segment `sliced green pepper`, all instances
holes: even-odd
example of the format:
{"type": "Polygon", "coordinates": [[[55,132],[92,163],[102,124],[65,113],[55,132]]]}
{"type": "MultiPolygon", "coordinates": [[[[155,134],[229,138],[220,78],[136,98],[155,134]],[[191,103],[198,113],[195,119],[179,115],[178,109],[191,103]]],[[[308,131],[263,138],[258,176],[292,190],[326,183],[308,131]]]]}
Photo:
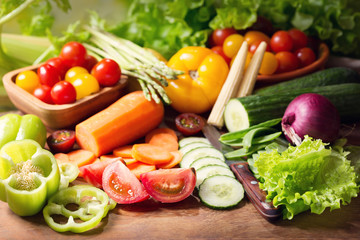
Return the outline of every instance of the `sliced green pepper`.
{"type": "Polygon", "coordinates": [[[40,118],[36,116],[31,114],[27,114],[23,116],[16,114],[7,114],[0,117],[0,148],[7,143],[14,140],[32,139],[39,143],[43,147],[45,146],[47,130],[40,118]]]}
{"type": "Polygon", "coordinates": [[[58,190],[60,179],[60,175],[57,163],[52,153],[42,148],[36,141],[29,139],[11,141],[4,145],[0,151],[0,200],[7,202],[11,210],[15,213],[21,216],[30,216],[39,213],[46,203],[48,198],[54,194],[58,190]]]}
{"type": "Polygon", "coordinates": [[[59,190],[56,194],[49,199],[48,203],[43,210],[43,215],[46,222],[52,229],[58,232],[63,232],[70,231],[75,233],[79,233],[87,231],[97,226],[100,222],[107,214],[109,210],[113,209],[117,205],[110,201],[106,193],[100,189],[89,185],[77,185],[59,190]],[[67,218],[67,222],[63,224],[53,220],[59,215],[67,218]],[[67,209],[70,204],[75,204],[77,208],[75,210],[67,209]]]}
{"type": "Polygon", "coordinates": [[[60,184],[59,189],[67,188],[69,186],[69,182],[70,183],[76,179],[79,173],[79,170],[78,166],[72,163],[60,163],[59,166],[61,176],[60,179],[60,184]]]}

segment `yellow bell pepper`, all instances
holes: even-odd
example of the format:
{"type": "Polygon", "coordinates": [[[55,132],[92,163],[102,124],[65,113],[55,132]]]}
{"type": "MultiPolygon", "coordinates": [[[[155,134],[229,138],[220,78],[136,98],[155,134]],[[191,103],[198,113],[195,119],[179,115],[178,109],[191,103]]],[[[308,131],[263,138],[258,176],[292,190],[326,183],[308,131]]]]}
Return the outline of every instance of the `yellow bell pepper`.
{"type": "Polygon", "coordinates": [[[168,80],[169,85],[165,89],[167,94],[172,102],[171,106],[179,112],[203,113],[211,109],[214,104],[227,77],[229,71],[229,67],[223,58],[219,55],[214,53],[208,48],[191,46],[192,47],[185,47],[178,51],[168,62],[168,66],[174,69],[183,71],[185,73],[178,76],[178,79],[174,80],[168,80]]]}

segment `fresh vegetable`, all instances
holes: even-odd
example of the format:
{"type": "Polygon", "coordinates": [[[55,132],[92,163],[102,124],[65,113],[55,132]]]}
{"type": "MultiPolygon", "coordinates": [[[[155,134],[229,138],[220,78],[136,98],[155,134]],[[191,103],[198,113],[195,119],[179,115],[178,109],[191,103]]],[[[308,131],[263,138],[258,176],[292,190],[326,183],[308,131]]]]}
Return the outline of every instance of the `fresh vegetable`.
{"type": "Polygon", "coordinates": [[[165,89],[167,94],[172,102],[171,106],[179,112],[203,113],[209,110],[214,104],[229,71],[228,65],[222,57],[214,53],[209,49],[202,47],[186,47],[181,49],[173,56],[172,56],[167,65],[171,68],[185,72],[183,74],[178,76],[178,80],[169,80],[169,84],[165,89]]]}
{"type": "Polygon", "coordinates": [[[324,142],[328,143],[337,139],[339,135],[340,125],[340,117],[338,112],[334,105],[325,97],[321,95],[312,93],[300,95],[291,101],[286,110],[282,119],[282,129],[287,139],[294,144],[300,145],[305,135],[307,135],[316,139],[320,139],[324,142]]]}
{"type": "Polygon", "coordinates": [[[90,151],[83,149],[76,149],[78,150],[74,150],[68,153],[67,154],[68,157],[70,162],[75,164],[79,167],[89,164],[90,164],[96,160],[96,157],[94,153],[90,151]]]}
{"type": "Polygon", "coordinates": [[[131,171],[120,161],[116,161],[106,167],[103,173],[103,177],[102,181],[104,190],[110,198],[120,204],[127,204],[134,203],[146,200],[150,197],[141,183],[131,171]]]}
{"type": "Polygon", "coordinates": [[[38,87],[33,91],[33,95],[40,100],[48,104],[53,104],[53,101],[51,95],[51,87],[50,87],[46,85],[42,85],[38,87]]]}
{"type": "Polygon", "coordinates": [[[287,51],[282,51],[275,54],[275,57],[278,63],[278,66],[276,72],[279,73],[288,72],[293,71],[299,68],[300,64],[300,62],[299,60],[294,53],[287,51]]]}
{"type": "Polygon", "coordinates": [[[40,85],[40,81],[39,78],[35,72],[30,70],[27,70],[22,72],[17,75],[15,81],[16,85],[20,87],[26,91],[30,93],[34,93],[32,92],[40,85]]]}
{"type": "Polygon", "coordinates": [[[238,34],[232,34],[226,38],[223,44],[223,49],[224,53],[227,57],[232,58],[236,55],[242,45],[244,38],[242,35],[238,34]]]}
{"type": "Polygon", "coordinates": [[[68,66],[66,66],[62,59],[59,57],[54,57],[47,60],[46,63],[56,68],[58,71],[62,80],[65,79],[65,75],[68,70],[68,66]]]}
{"type": "Polygon", "coordinates": [[[225,28],[223,29],[215,29],[211,34],[209,38],[210,45],[213,47],[214,46],[223,46],[223,44],[226,38],[231,35],[234,34],[238,33],[237,32],[234,28],[225,28]]]}
{"type": "Polygon", "coordinates": [[[173,156],[171,161],[166,163],[161,164],[157,164],[156,167],[159,169],[168,169],[172,168],[176,166],[181,162],[183,154],[179,151],[173,151],[169,153],[173,156]]]}
{"type": "Polygon", "coordinates": [[[8,203],[11,210],[18,215],[23,216],[31,216],[39,213],[46,203],[48,198],[52,196],[58,189],[60,180],[60,173],[54,156],[48,151],[44,149],[35,141],[31,139],[23,139],[9,142],[0,148],[0,162],[1,166],[0,177],[0,200],[8,203]]]}
{"type": "Polygon", "coordinates": [[[79,174],[79,170],[78,166],[69,162],[64,162],[62,163],[58,163],[60,174],[60,182],[59,189],[67,188],[71,182],[72,182],[77,178],[79,174]]]}
{"type": "Polygon", "coordinates": [[[199,188],[199,187],[203,182],[205,179],[211,176],[218,175],[223,175],[235,178],[235,176],[228,166],[209,165],[207,165],[202,167],[196,171],[196,187],[199,188]]]}
{"type": "Polygon", "coordinates": [[[273,53],[269,52],[265,52],[263,58],[261,65],[259,69],[259,73],[263,75],[270,75],[276,72],[278,68],[279,64],[279,63],[276,57],[273,53]]]}
{"type": "Polygon", "coordinates": [[[267,199],[272,200],[275,207],[284,206],[283,215],[283,219],[292,219],[295,215],[310,209],[312,213],[320,214],[328,207],[332,210],[340,208],[340,203],[346,204],[350,203],[352,197],[356,197],[360,187],[356,186],[354,168],[350,165],[350,161],[346,159],[346,152],[327,148],[325,144],[320,140],[314,140],[306,135],[301,145],[294,147],[290,146],[284,152],[278,153],[276,149],[269,152],[264,151],[260,153],[254,164],[257,169],[260,176],[263,180],[259,185],[261,189],[268,191],[267,199]]]}
{"type": "Polygon", "coordinates": [[[287,32],[290,36],[292,40],[293,44],[293,46],[292,50],[297,50],[306,47],[308,43],[308,39],[306,34],[302,31],[298,29],[294,28],[287,31],[287,32]]]}
{"type": "Polygon", "coordinates": [[[85,120],[77,125],[75,130],[77,143],[84,149],[91,150],[97,157],[112,151],[117,147],[128,144],[146,135],[146,133],[155,128],[161,123],[164,115],[164,108],[162,104],[158,104],[153,101],[148,101],[145,97],[142,91],[136,91],[125,95],[107,108],[85,120]]]}
{"type": "Polygon", "coordinates": [[[79,74],[75,76],[69,81],[74,87],[76,91],[76,100],[78,100],[87,96],[91,95],[91,94],[99,92],[100,90],[99,82],[97,80],[93,75],[86,73],[82,74],[79,74]]]}
{"type": "Polygon", "coordinates": [[[81,176],[90,184],[98,188],[102,188],[102,178],[104,170],[107,166],[114,162],[123,160],[119,157],[117,158],[112,158],[94,163],[89,164],[79,167],[79,171],[81,176]]]}
{"type": "Polygon", "coordinates": [[[109,198],[106,193],[96,187],[85,185],[77,185],[63,189],[58,192],[52,197],[50,198],[48,203],[43,210],[43,215],[46,223],[54,230],[58,232],[65,232],[70,231],[76,233],[80,233],[88,231],[97,226],[110,210],[112,210],[117,204],[112,202],[109,203],[109,198]],[[66,223],[60,223],[52,217],[59,215],[67,219],[66,223]],[[78,205],[76,210],[66,208],[71,204],[78,205]],[[82,221],[75,221],[75,219],[79,219],[82,221]]]}
{"type": "Polygon", "coordinates": [[[85,59],[87,54],[87,50],[86,49],[82,44],[78,42],[73,41],[67,43],[63,46],[59,55],[60,59],[62,60],[64,64],[70,68],[72,67],[79,66],[83,65],[85,63],[85,59]]]}
{"type": "Polygon", "coordinates": [[[270,45],[272,50],[276,53],[286,51],[288,52],[292,50],[293,48],[293,42],[292,38],[288,32],[281,30],[276,32],[272,35],[272,36],[270,40],[270,45]]]}
{"type": "Polygon", "coordinates": [[[135,162],[127,165],[127,166],[131,172],[132,173],[138,178],[136,179],[140,179],[140,176],[141,174],[149,172],[154,171],[156,170],[156,166],[152,164],[148,164],[141,162],[137,161],[135,162]]]}
{"type": "Polygon", "coordinates": [[[228,165],[223,161],[218,158],[212,157],[201,157],[203,158],[199,158],[190,164],[190,167],[195,169],[195,171],[196,171],[203,167],[211,165],[218,166],[228,167],[228,165]]]}
{"type": "Polygon", "coordinates": [[[119,65],[114,60],[106,58],[105,58],[101,60],[92,68],[91,73],[97,80],[102,87],[107,87],[114,86],[120,80],[121,74],[121,69],[119,65]]]}
{"type": "Polygon", "coordinates": [[[258,42],[265,41],[269,47],[269,51],[270,49],[270,39],[267,35],[260,31],[259,31],[249,30],[251,31],[247,31],[244,35],[244,39],[248,44],[250,47],[253,43],[258,42]]]}
{"type": "Polygon", "coordinates": [[[118,157],[127,158],[132,158],[131,152],[133,145],[125,145],[114,149],[113,152],[114,155],[118,157]]]}
{"type": "Polygon", "coordinates": [[[293,80],[283,82],[275,84],[271,86],[265,87],[257,90],[255,93],[261,95],[271,95],[275,92],[278,93],[276,94],[295,90],[296,89],[316,87],[346,83],[360,83],[360,78],[359,73],[352,69],[348,68],[340,67],[334,68],[329,68],[315,72],[305,76],[293,79],[293,80]]]}
{"type": "Polygon", "coordinates": [[[176,127],[183,135],[187,136],[194,135],[201,131],[205,124],[205,123],[204,119],[200,116],[196,114],[192,113],[183,113],[175,117],[175,123],[176,127]]]}
{"type": "Polygon", "coordinates": [[[153,164],[155,165],[170,162],[173,157],[170,153],[170,152],[158,146],[146,143],[141,143],[143,144],[134,144],[132,150],[132,154],[133,158],[141,162],[149,164],[153,164]]]}
{"type": "Polygon", "coordinates": [[[61,80],[60,74],[58,70],[54,67],[51,65],[46,63],[42,65],[37,69],[37,74],[40,82],[42,85],[46,85],[50,87],[52,87],[61,80]]]}
{"type": "Polygon", "coordinates": [[[176,134],[175,131],[169,128],[157,128],[153,130],[146,134],[145,138],[145,142],[153,145],[158,146],[170,152],[178,150],[178,139],[176,134]]]}
{"type": "Polygon", "coordinates": [[[197,142],[201,142],[205,143],[209,145],[211,145],[208,139],[203,137],[188,137],[181,139],[179,142],[179,147],[182,148],[189,144],[197,142]]]}
{"type": "Polygon", "coordinates": [[[75,142],[75,131],[71,130],[57,130],[50,134],[47,138],[47,143],[50,149],[53,153],[57,153],[60,152],[65,153],[69,152],[73,149],[75,142]]]}
{"type": "Polygon", "coordinates": [[[172,203],[181,201],[185,199],[191,195],[195,187],[196,180],[196,176],[194,170],[190,168],[186,169],[178,168],[171,169],[162,169],[141,174],[140,178],[146,190],[154,199],[163,203],[172,203]]]}
{"type": "Polygon", "coordinates": [[[39,143],[41,147],[45,146],[46,139],[46,135],[47,131],[45,126],[42,122],[40,118],[36,116],[31,114],[27,114],[22,116],[17,114],[10,113],[4,115],[0,117],[0,148],[7,143],[14,140],[32,139],[39,143]]]}
{"type": "Polygon", "coordinates": [[[360,113],[358,112],[359,98],[357,97],[360,93],[360,84],[352,83],[341,84],[326,86],[290,90],[286,93],[279,93],[275,96],[271,95],[253,95],[246,97],[231,99],[226,106],[224,113],[224,118],[227,129],[231,132],[247,128],[258,123],[269,120],[282,117],[289,103],[296,97],[304,93],[316,93],[324,96],[331,101],[339,112],[340,116],[342,122],[355,122],[360,120],[360,113]]]}
{"type": "Polygon", "coordinates": [[[240,182],[238,182],[235,178],[223,175],[214,175],[205,179],[199,188],[199,194],[200,200],[210,208],[219,209],[225,209],[230,208],[235,206],[243,199],[244,195],[244,191],[243,187],[240,182]]]}
{"type": "Polygon", "coordinates": [[[231,63],[232,59],[225,55],[224,50],[223,52],[223,47],[221,46],[215,46],[210,49],[215,53],[218,54],[223,57],[223,58],[230,67],[231,65],[231,63]]]}
{"type": "Polygon", "coordinates": [[[71,79],[77,76],[78,75],[82,74],[86,74],[89,73],[87,69],[83,67],[79,66],[74,66],[76,67],[72,67],[66,71],[65,76],[65,80],[71,82],[71,79]]]}
{"type": "Polygon", "coordinates": [[[70,83],[66,81],[59,81],[52,87],[51,92],[52,102],[53,100],[54,104],[67,104],[74,103],[76,100],[76,90],[74,86],[70,83]]]}
{"type": "Polygon", "coordinates": [[[219,158],[220,159],[225,162],[225,158],[221,152],[209,145],[210,146],[206,146],[200,147],[193,149],[185,154],[184,155],[181,162],[180,163],[180,167],[183,168],[189,168],[190,164],[196,160],[202,157],[206,157],[206,156],[219,158]]]}
{"type": "Polygon", "coordinates": [[[183,155],[192,150],[199,147],[205,147],[210,145],[209,143],[203,142],[194,142],[187,144],[187,145],[180,148],[179,150],[183,155]]]}
{"type": "Polygon", "coordinates": [[[296,50],[295,54],[298,59],[300,63],[301,67],[303,67],[307,66],[311,64],[316,61],[316,56],[314,52],[311,48],[305,47],[303,48],[299,48],[301,49],[296,50]]]}

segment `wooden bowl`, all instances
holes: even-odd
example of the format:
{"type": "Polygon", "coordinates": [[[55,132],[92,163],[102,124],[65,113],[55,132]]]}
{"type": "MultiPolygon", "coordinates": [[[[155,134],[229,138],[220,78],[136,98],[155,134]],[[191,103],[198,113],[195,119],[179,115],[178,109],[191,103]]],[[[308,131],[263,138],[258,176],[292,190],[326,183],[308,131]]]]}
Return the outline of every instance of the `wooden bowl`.
{"type": "Polygon", "coordinates": [[[318,53],[318,57],[316,61],[309,65],[305,67],[289,72],[282,73],[269,75],[258,75],[257,78],[257,82],[261,84],[262,83],[268,84],[280,82],[300,77],[313,72],[320,69],[324,68],[325,65],[330,53],[329,49],[327,45],[323,43],[322,42],[319,46],[318,53]]]}
{"type": "Polygon", "coordinates": [[[102,88],[99,92],[78,100],[75,103],[59,105],[45,103],[35,97],[15,84],[16,75],[25,70],[31,70],[36,71],[40,65],[36,65],[15,70],[4,75],[3,80],[4,86],[10,99],[15,106],[24,113],[37,115],[43,122],[46,126],[52,129],[57,129],[72,128],[78,123],[99,111],[105,108],[118,99],[125,93],[124,87],[127,85],[127,76],[122,76],[119,82],[116,86],[102,88]]]}

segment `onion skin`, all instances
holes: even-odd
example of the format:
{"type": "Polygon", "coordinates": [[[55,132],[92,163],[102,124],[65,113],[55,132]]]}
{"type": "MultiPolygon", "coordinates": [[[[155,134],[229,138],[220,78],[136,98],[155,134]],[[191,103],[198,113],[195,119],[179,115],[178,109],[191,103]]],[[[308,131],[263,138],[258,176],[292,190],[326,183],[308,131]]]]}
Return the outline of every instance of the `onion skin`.
{"type": "Polygon", "coordinates": [[[305,135],[307,135],[316,139],[320,139],[324,142],[329,143],[337,139],[339,135],[340,125],[340,117],[338,111],[332,103],[325,97],[321,95],[313,93],[307,93],[298,96],[289,104],[282,119],[282,129],[287,139],[293,144],[300,145],[305,135]]]}

